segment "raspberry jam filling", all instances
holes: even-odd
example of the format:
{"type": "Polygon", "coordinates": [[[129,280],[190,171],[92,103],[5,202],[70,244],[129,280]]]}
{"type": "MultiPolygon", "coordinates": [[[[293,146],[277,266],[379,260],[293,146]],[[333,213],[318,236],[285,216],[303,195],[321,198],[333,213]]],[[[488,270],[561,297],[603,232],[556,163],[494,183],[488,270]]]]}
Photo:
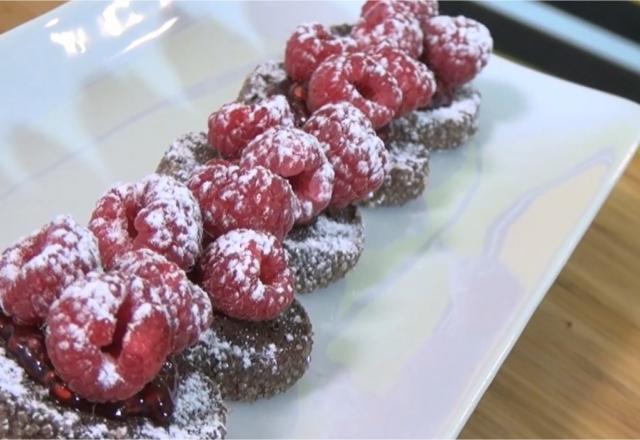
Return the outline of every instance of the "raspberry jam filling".
{"type": "Polygon", "coordinates": [[[177,388],[178,374],[177,368],[173,362],[167,361],[156,378],[145,386],[141,391],[132,397],[123,401],[107,403],[94,403],[80,397],[66,386],[56,374],[47,354],[43,335],[39,328],[33,326],[19,325],[14,324],[10,318],[0,312],[0,337],[5,341],[7,349],[32,379],[48,388],[51,398],[60,405],[115,420],[122,420],[132,417],[144,417],[148,418],[158,425],[166,425],[170,422],[174,408],[173,397],[177,388]]]}
{"type": "Polygon", "coordinates": [[[285,95],[294,115],[295,123],[296,127],[302,127],[310,115],[306,105],[307,91],[302,83],[293,82],[287,89],[282,88],[279,90],[281,94],[285,95]]]}

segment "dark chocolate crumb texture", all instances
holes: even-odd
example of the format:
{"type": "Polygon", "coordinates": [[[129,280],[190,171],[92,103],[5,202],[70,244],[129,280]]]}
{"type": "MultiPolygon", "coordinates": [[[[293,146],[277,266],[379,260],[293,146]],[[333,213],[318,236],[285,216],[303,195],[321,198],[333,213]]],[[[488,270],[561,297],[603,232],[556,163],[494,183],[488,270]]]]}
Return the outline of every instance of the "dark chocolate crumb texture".
{"type": "Polygon", "coordinates": [[[290,307],[274,320],[258,322],[248,322],[227,317],[219,313],[215,314],[211,329],[203,334],[197,344],[188,350],[184,358],[184,369],[196,366],[220,386],[224,398],[231,400],[253,401],[259,398],[269,397],[287,390],[304,374],[309,365],[313,339],[311,323],[306,312],[300,303],[294,300],[290,307]]]}
{"type": "Polygon", "coordinates": [[[309,225],[295,226],[284,241],[284,246],[289,256],[289,263],[294,272],[296,292],[301,293],[307,293],[328,285],[344,277],[357,263],[364,248],[364,228],[359,211],[354,205],[346,208],[330,210],[317,217],[314,223],[309,225]]]}
{"type": "Polygon", "coordinates": [[[0,428],[0,438],[151,438],[158,439],[181,438],[200,438],[215,439],[224,438],[226,434],[226,409],[222,401],[218,385],[197,368],[193,368],[188,372],[180,373],[175,393],[173,397],[174,409],[171,419],[165,426],[159,425],[146,418],[133,417],[122,420],[114,420],[93,414],[89,411],[78,411],[62,406],[51,398],[48,388],[34,381],[7,351],[6,341],[0,338],[0,428]]]}

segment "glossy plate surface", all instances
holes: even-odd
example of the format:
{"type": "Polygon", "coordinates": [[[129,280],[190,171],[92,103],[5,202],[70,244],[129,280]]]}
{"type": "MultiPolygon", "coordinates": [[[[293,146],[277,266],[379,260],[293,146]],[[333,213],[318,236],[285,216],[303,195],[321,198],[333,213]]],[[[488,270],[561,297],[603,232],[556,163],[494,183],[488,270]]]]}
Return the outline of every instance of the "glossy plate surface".
{"type": "MultiPolygon", "coordinates": [[[[454,152],[435,154],[431,163],[432,182],[424,197],[402,208],[365,211],[367,247],[358,267],[342,282],[302,298],[314,322],[316,336],[311,370],[288,394],[250,405],[230,405],[229,432],[231,437],[447,437],[456,435],[633,153],[640,137],[640,108],[630,102],[537,73],[495,56],[476,82],[483,95],[479,134],[466,146],[454,152]]],[[[2,214],[0,245],[4,247],[59,213],[69,213],[86,222],[95,200],[114,182],[132,180],[151,172],[171,140],[187,130],[204,130],[207,114],[236,95],[244,76],[261,60],[281,57],[288,33],[300,22],[319,21],[327,24],[353,21],[358,13],[358,3],[120,2],[108,3],[89,2],[69,4],[0,37],[3,67],[0,71],[0,207],[2,214]]]]}

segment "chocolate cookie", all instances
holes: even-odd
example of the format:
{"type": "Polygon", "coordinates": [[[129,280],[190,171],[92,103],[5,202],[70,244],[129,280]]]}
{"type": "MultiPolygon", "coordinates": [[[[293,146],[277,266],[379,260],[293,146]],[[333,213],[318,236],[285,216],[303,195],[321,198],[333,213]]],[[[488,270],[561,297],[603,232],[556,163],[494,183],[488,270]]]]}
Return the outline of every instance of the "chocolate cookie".
{"type": "Polygon", "coordinates": [[[244,82],[238,95],[238,101],[248,104],[252,104],[273,95],[282,94],[286,95],[287,90],[291,86],[291,82],[288,77],[282,63],[274,60],[268,60],[258,65],[247,77],[244,82]]]}
{"type": "Polygon", "coordinates": [[[4,340],[0,338],[0,431],[0,438],[158,438],[198,438],[217,439],[226,437],[226,409],[222,402],[218,385],[200,371],[192,368],[188,373],[180,375],[174,398],[174,410],[170,424],[166,426],[156,425],[147,418],[133,417],[122,420],[113,420],[86,412],[65,408],[51,399],[46,388],[32,380],[10,355],[6,353],[4,340]]]}
{"type": "Polygon", "coordinates": [[[429,166],[429,151],[423,144],[399,141],[387,141],[385,145],[389,151],[390,167],[382,187],[369,197],[360,203],[364,206],[374,207],[381,206],[398,206],[418,197],[422,194],[428,184],[429,166]]]}
{"type": "Polygon", "coordinates": [[[312,330],[308,315],[300,303],[295,299],[291,306],[275,320],[259,322],[241,321],[216,313],[213,321],[212,328],[202,335],[199,342],[187,351],[185,358],[187,369],[191,365],[195,365],[207,372],[212,380],[219,383],[225,399],[251,401],[283,392],[292,386],[308,368],[312,346],[312,330]]]}
{"type": "Polygon", "coordinates": [[[219,157],[217,151],[209,145],[206,133],[202,132],[189,132],[179,137],[172,143],[164,154],[156,169],[156,173],[170,176],[183,183],[186,183],[194,172],[208,161],[219,157]]]}
{"type": "Polygon", "coordinates": [[[462,145],[477,131],[480,99],[480,93],[471,86],[465,86],[456,92],[452,102],[446,106],[425,110],[417,110],[401,118],[395,119],[380,133],[390,154],[390,169],[382,187],[362,204],[366,206],[394,206],[401,205],[420,196],[427,185],[429,169],[428,165],[429,151],[451,149],[462,145]]]}
{"type": "Polygon", "coordinates": [[[363,250],[364,244],[364,228],[360,214],[357,208],[352,206],[342,209],[328,211],[317,217],[312,224],[294,227],[283,243],[289,257],[289,263],[295,275],[297,293],[307,293],[327,285],[343,277],[351,269],[355,266],[363,250]]]}
{"type": "MultiPolygon", "coordinates": [[[[350,207],[343,210],[321,214],[312,224],[295,226],[283,243],[289,255],[289,263],[295,275],[297,293],[307,293],[343,277],[356,264],[363,249],[364,229],[360,215],[355,207],[350,207]]],[[[216,151],[208,145],[206,134],[202,133],[190,132],[175,140],[164,155],[157,169],[157,173],[170,175],[185,183],[195,171],[207,161],[218,156],[216,151]]]]}
{"type": "Polygon", "coordinates": [[[478,120],[481,97],[480,92],[472,86],[468,84],[457,90],[451,103],[445,106],[411,112],[405,116],[394,120],[386,127],[386,132],[382,135],[390,142],[405,142],[421,144],[430,150],[444,150],[457,147],[465,143],[478,130],[478,120]]]}

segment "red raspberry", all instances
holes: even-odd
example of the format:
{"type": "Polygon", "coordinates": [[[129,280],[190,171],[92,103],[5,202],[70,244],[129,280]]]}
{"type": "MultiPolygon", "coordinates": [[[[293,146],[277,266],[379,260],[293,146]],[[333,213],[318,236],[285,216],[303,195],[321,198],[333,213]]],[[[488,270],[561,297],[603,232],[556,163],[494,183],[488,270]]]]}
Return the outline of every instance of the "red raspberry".
{"type": "Polygon", "coordinates": [[[425,26],[429,18],[438,15],[439,6],[437,0],[367,0],[362,8],[361,15],[363,17],[370,13],[377,14],[391,14],[399,12],[406,14],[410,14],[417,18],[424,34],[425,26]],[[386,4],[384,8],[377,6],[380,3],[386,4]]]}
{"type": "Polygon", "coordinates": [[[248,228],[272,233],[281,241],[291,229],[298,215],[299,205],[290,185],[285,179],[260,166],[249,169],[239,167],[221,160],[213,160],[193,175],[188,184],[199,203],[203,214],[205,231],[213,237],[217,237],[233,229],[248,228]]]}
{"type": "Polygon", "coordinates": [[[359,109],[369,118],[376,129],[385,125],[393,119],[402,101],[402,92],[396,80],[373,58],[363,53],[355,53],[347,55],[334,56],[324,61],[316,70],[312,76],[309,84],[307,104],[312,113],[327,103],[347,101],[359,109]]]}
{"type": "Polygon", "coordinates": [[[274,319],[291,304],[294,295],[292,275],[288,266],[284,249],[274,236],[246,229],[239,229],[227,233],[221,236],[206,249],[200,262],[203,279],[203,286],[210,296],[215,308],[228,316],[243,320],[258,321],[274,319]]]}
{"type": "Polygon", "coordinates": [[[102,270],[97,241],[90,231],[79,225],[69,216],[60,216],[5,250],[0,257],[0,305],[6,314],[13,317],[14,321],[25,324],[40,324],[46,317],[50,306],[64,288],[89,272],[95,270],[102,270]]]}
{"type": "Polygon", "coordinates": [[[356,40],[360,48],[365,51],[382,43],[386,43],[406,52],[413,58],[419,58],[423,51],[423,32],[418,19],[412,13],[398,10],[399,8],[388,2],[377,2],[367,8],[366,11],[354,26],[351,32],[352,37],[356,40]]]}
{"type": "Polygon", "coordinates": [[[153,174],[138,182],[125,184],[112,188],[99,200],[91,218],[89,227],[98,239],[101,254],[106,268],[112,268],[117,257],[131,250],[143,248],[148,248],[163,255],[184,269],[188,269],[194,265],[201,249],[202,229],[201,213],[196,201],[186,186],[170,177],[153,174]]]}
{"type": "Polygon", "coordinates": [[[436,82],[433,74],[424,64],[413,59],[404,52],[394,48],[389,45],[383,44],[376,48],[374,52],[370,54],[373,57],[396,79],[403,93],[403,100],[397,116],[400,116],[416,109],[425,107],[429,104],[436,89],[436,82]]]}
{"type": "Polygon", "coordinates": [[[236,102],[223,105],[221,109],[211,114],[208,121],[209,130],[208,137],[209,143],[217,149],[224,158],[234,160],[239,158],[244,147],[254,138],[271,127],[280,126],[294,126],[294,118],[289,105],[285,97],[281,95],[274,95],[252,105],[248,105],[236,102]]]}
{"type": "Polygon", "coordinates": [[[47,352],[56,371],[72,390],[93,403],[127,399],[139,391],[156,376],[170,352],[172,336],[167,312],[163,304],[154,300],[152,289],[139,277],[115,273],[105,274],[92,273],[66,288],[58,300],[52,304],[47,319],[46,342],[47,352]]]}
{"type": "Polygon", "coordinates": [[[346,102],[326,105],[314,113],[304,126],[304,130],[313,135],[327,145],[326,154],[335,171],[335,179],[331,205],[338,207],[344,207],[351,203],[363,199],[370,193],[377,190],[383,184],[388,160],[388,154],[383,142],[376,134],[367,118],[357,108],[346,102]]]}
{"type": "Polygon", "coordinates": [[[291,185],[300,205],[300,214],[296,221],[300,223],[306,223],[310,221],[327,207],[331,199],[334,177],[334,172],[324,153],[321,145],[315,137],[299,129],[293,128],[272,128],[251,141],[243,152],[239,165],[249,168],[260,165],[287,179],[291,185]]]}
{"type": "Polygon", "coordinates": [[[284,63],[285,69],[290,77],[295,81],[300,82],[304,82],[308,81],[314,71],[320,63],[330,56],[352,51],[356,50],[357,45],[353,39],[348,37],[342,37],[332,34],[330,30],[318,23],[308,23],[297,26],[294,32],[287,42],[284,63]]]}
{"type": "Polygon", "coordinates": [[[487,64],[493,45],[491,36],[487,28],[477,21],[461,16],[455,17],[439,16],[430,19],[427,23],[424,42],[424,59],[427,65],[434,71],[439,83],[448,88],[455,88],[471,80],[487,64]]]}
{"type": "Polygon", "coordinates": [[[212,309],[210,301],[207,295],[203,290],[188,279],[184,271],[161,255],[147,249],[140,249],[128,253],[119,258],[114,269],[123,273],[139,276],[145,280],[157,294],[169,313],[171,328],[174,335],[171,351],[175,353],[179,353],[197,341],[201,333],[210,327],[212,316],[212,309]]]}

